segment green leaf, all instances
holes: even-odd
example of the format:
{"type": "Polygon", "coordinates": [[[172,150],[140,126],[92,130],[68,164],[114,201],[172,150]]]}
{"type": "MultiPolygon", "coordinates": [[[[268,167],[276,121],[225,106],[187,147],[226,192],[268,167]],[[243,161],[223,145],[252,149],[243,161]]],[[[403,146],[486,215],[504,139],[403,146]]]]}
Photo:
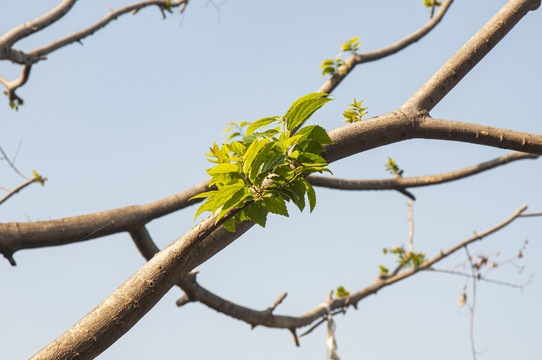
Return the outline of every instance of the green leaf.
{"type": "Polygon", "coordinates": [[[259,153],[254,160],[252,164],[251,170],[249,176],[249,178],[252,182],[260,172],[260,167],[263,162],[267,157],[269,152],[273,147],[275,144],[272,142],[268,142],[259,153]]]}
{"type": "Polygon", "coordinates": [[[329,67],[327,66],[332,66],[334,64],[334,60],[330,59],[327,59],[323,61],[320,67],[320,68],[329,67]]]}
{"type": "Polygon", "coordinates": [[[212,168],[207,170],[207,173],[212,176],[216,174],[228,173],[237,172],[239,171],[238,165],[229,163],[222,163],[212,168]]]}
{"type": "Polygon", "coordinates": [[[227,137],[225,141],[227,142],[231,139],[237,136],[239,136],[242,134],[239,132],[234,132],[232,133],[227,137]]]}
{"type": "Polygon", "coordinates": [[[246,135],[250,135],[252,133],[257,129],[262,128],[277,120],[279,116],[274,116],[272,117],[266,117],[258,120],[254,122],[248,127],[246,131],[246,135]]]}
{"type": "Polygon", "coordinates": [[[240,143],[236,141],[233,141],[229,144],[231,149],[235,153],[242,156],[243,155],[245,154],[246,148],[240,143]]]}
{"type": "Polygon", "coordinates": [[[284,163],[284,162],[287,157],[286,155],[282,154],[281,154],[269,159],[268,159],[262,163],[262,168],[261,173],[265,173],[273,169],[277,166],[284,163]]]}
{"type": "Polygon", "coordinates": [[[213,191],[203,192],[194,196],[189,199],[190,200],[198,198],[201,198],[214,197],[218,191],[216,190],[211,190],[213,191]]]}
{"type": "Polygon", "coordinates": [[[235,232],[235,222],[234,218],[230,218],[223,224],[224,228],[230,232],[235,232]]]}
{"type": "Polygon", "coordinates": [[[300,125],[305,121],[317,110],[327,102],[332,100],[326,97],[330,94],[320,93],[312,93],[304,96],[296,100],[290,107],[284,116],[286,120],[287,128],[290,131],[296,127],[300,125]]]}
{"type": "Polygon", "coordinates": [[[195,221],[199,215],[205,211],[213,211],[214,202],[214,198],[208,198],[197,210],[194,219],[195,221]]]}
{"type": "Polygon", "coordinates": [[[275,197],[264,197],[263,199],[266,207],[269,212],[288,217],[289,216],[286,205],[285,201],[282,197],[278,196],[273,196],[275,197]]]}
{"type": "Polygon", "coordinates": [[[333,75],[335,72],[336,71],[334,67],[327,67],[323,69],[322,74],[324,76],[328,74],[329,74],[333,75]]]}
{"type": "Polygon", "coordinates": [[[243,165],[243,173],[247,175],[251,172],[251,167],[255,159],[258,155],[259,153],[264,147],[268,142],[268,140],[266,139],[261,139],[263,140],[255,141],[250,145],[246,151],[245,156],[245,161],[243,165]]]}
{"type": "Polygon", "coordinates": [[[260,226],[265,227],[267,218],[267,211],[265,207],[261,205],[257,202],[255,202],[244,208],[244,213],[247,218],[255,222],[260,225],[260,226]]]}
{"type": "Polygon", "coordinates": [[[315,191],[313,187],[307,180],[303,178],[302,181],[305,187],[308,200],[309,201],[310,211],[311,213],[314,209],[316,204],[316,198],[315,191]]]}
{"type": "Polygon", "coordinates": [[[214,197],[214,207],[213,211],[223,206],[234,194],[240,190],[244,190],[243,189],[245,185],[243,181],[237,181],[226,185],[220,188],[214,197]]]}
{"type": "Polygon", "coordinates": [[[306,126],[300,129],[295,135],[300,135],[307,139],[314,140],[321,144],[333,144],[333,142],[329,136],[325,129],[320,126],[316,125],[309,125],[311,126],[306,126]]]}
{"type": "Polygon", "coordinates": [[[316,108],[307,116],[305,120],[309,118],[311,114],[327,102],[331,100],[326,98],[329,94],[321,93],[312,93],[301,97],[295,101],[290,107],[284,116],[288,130],[293,129],[296,125],[291,123],[294,123],[300,119],[305,110],[314,107],[314,101],[319,101],[324,99],[328,99],[324,103],[316,108]]]}
{"type": "Polygon", "coordinates": [[[243,202],[247,197],[251,195],[251,192],[242,184],[243,187],[239,189],[232,194],[228,196],[217,218],[217,221],[221,219],[226,213],[236,206],[242,208],[244,204],[243,202]]]}
{"type": "Polygon", "coordinates": [[[305,140],[300,142],[296,145],[294,149],[300,152],[305,152],[315,154],[319,154],[323,152],[324,150],[323,146],[318,142],[314,140],[310,139],[309,140],[305,140]]]}
{"type": "Polygon", "coordinates": [[[305,207],[305,187],[301,180],[297,180],[290,183],[290,187],[291,193],[294,196],[291,196],[292,200],[294,203],[299,209],[302,212],[305,207]]]}

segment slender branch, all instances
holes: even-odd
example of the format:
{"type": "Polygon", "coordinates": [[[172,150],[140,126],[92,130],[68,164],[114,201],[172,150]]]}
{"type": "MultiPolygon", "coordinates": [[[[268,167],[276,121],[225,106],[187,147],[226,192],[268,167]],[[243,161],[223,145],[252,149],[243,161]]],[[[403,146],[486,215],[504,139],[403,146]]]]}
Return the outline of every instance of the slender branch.
{"type": "MultiPolygon", "coordinates": [[[[482,281],[498,285],[505,286],[518,289],[523,289],[531,282],[532,278],[530,278],[526,283],[522,284],[515,284],[493,279],[488,279],[484,277],[481,277],[478,279],[473,275],[451,270],[439,269],[429,268],[428,271],[447,274],[455,275],[464,277],[476,280],[476,279],[482,281]]],[[[525,215],[521,215],[518,217],[522,217],[525,215]]]]}
{"type": "Polygon", "coordinates": [[[412,201],[410,201],[406,204],[408,205],[409,213],[409,219],[408,217],[409,225],[409,233],[408,240],[409,250],[412,254],[414,251],[413,239],[414,233],[414,225],[413,212],[413,208],[412,201]]]}
{"type": "Polygon", "coordinates": [[[165,0],[157,0],[145,1],[129,5],[115,11],[112,11],[100,21],[89,27],[73,34],[56,41],[46,46],[27,52],[20,51],[12,48],[13,44],[17,41],[30,35],[56,22],[70,10],[74,4],[76,0],[64,0],[61,4],[51,11],[32,21],[19,26],[11,30],[0,38],[0,59],[7,59],[13,62],[24,65],[22,71],[22,75],[14,81],[9,81],[0,75],[0,82],[7,88],[9,99],[12,102],[18,101],[20,105],[24,101],[15,93],[16,89],[22,86],[27,82],[30,72],[31,65],[45,59],[47,54],[74,42],[79,42],[84,38],[105,27],[112,21],[125,14],[130,13],[134,14],[144,7],[154,6],[158,6],[162,12],[167,11],[171,12],[171,8],[180,7],[181,14],[184,11],[189,0],[181,0],[171,1],[168,6],[165,0]]]}
{"type": "Polygon", "coordinates": [[[75,4],[76,0],[63,0],[56,8],[32,21],[21,25],[9,31],[0,38],[0,46],[4,46],[10,48],[18,41],[40,30],[41,30],[57,21],[65,15],[72,7],[75,4]]]}
{"type": "Polygon", "coordinates": [[[0,205],[9,199],[9,198],[28,186],[33,183],[37,181],[37,179],[35,178],[31,178],[33,179],[30,179],[21,184],[14,189],[9,191],[4,197],[0,198],[0,205]]]}
{"type": "Polygon", "coordinates": [[[538,212],[540,213],[533,213],[523,214],[520,216],[525,217],[529,217],[542,216],[542,212],[538,212]]]}
{"type": "Polygon", "coordinates": [[[539,155],[517,152],[508,154],[492,160],[468,167],[462,169],[439,174],[416,177],[396,177],[388,179],[368,180],[352,180],[327,177],[315,175],[311,175],[306,179],[314,186],[346,190],[401,190],[406,188],[433,185],[453,181],[474,175],[514,161],[525,159],[536,159],[539,155]]]}
{"type": "Polygon", "coordinates": [[[2,160],[6,160],[13,171],[21,177],[28,180],[32,178],[28,177],[25,175],[20,171],[18,169],[14,164],[16,155],[14,156],[14,160],[10,160],[9,158],[1,146],[0,147],[0,155],[1,153],[3,157],[2,160]]]}
{"type": "Polygon", "coordinates": [[[353,55],[345,60],[345,64],[336,73],[321,86],[318,92],[329,93],[334,90],[350,72],[354,69],[356,65],[377,60],[394,54],[423,38],[428,33],[439,23],[454,0],[446,0],[440,8],[436,16],[415,32],[392,45],[378,50],[362,54],[353,55]]]}
{"type": "Polygon", "coordinates": [[[23,104],[23,99],[18,96],[15,92],[18,88],[24,85],[27,81],[30,75],[31,65],[22,65],[22,71],[21,76],[15,80],[9,81],[0,75],[0,82],[5,86],[8,93],[8,97],[10,102],[18,102],[19,104],[23,104]]]}
{"type": "Polygon", "coordinates": [[[247,323],[253,327],[260,325],[268,327],[289,329],[307,326],[319,320],[322,316],[327,315],[327,305],[330,310],[341,309],[350,305],[355,306],[364,298],[377,293],[380,289],[407,278],[422,270],[430,270],[434,264],[451,255],[465,246],[482,239],[496,232],[510,224],[526,210],[526,205],[515,212],[507,219],[501,223],[456,245],[421,264],[419,267],[407,270],[385,278],[378,277],[373,285],[367,287],[353,294],[321,304],[314,309],[301,316],[289,316],[269,314],[266,310],[260,311],[241,306],[217,296],[197,283],[194,277],[183,279],[183,290],[190,292],[189,298],[193,301],[198,301],[217,311],[247,323]]]}
{"type": "Polygon", "coordinates": [[[171,5],[168,7],[165,0],[151,0],[132,4],[116,10],[112,11],[101,20],[89,27],[80,31],[63,38],[43,47],[28,52],[28,54],[36,56],[44,56],[60,48],[75,42],[79,42],[83,39],[93,34],[107,25],[112,21],[125,14],[130,13],[135,13],[145,7],[156,6],[163,10],[171,12],[170,8],[181,7],[180,12],[184,11],[189,0],[183,0],[171,1],[171,5]]]}
{"type": "Polygon", "coordinates": [[[471,269],[473,281],[472,290],[472,298],[470,308],[470,323],[469,330],[471,349],[473,360],[476,360],[476,351],[474,337],[474,318],[476,302],[476,279],[477,281],[476,271],[467,245],[465,245],[464,248],[466,252],[469,264],[471,269]]]}

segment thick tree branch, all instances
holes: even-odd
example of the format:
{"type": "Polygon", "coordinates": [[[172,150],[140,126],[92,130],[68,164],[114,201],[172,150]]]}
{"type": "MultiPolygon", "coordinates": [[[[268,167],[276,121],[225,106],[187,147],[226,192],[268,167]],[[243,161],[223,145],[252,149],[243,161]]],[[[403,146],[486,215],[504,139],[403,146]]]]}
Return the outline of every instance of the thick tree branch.
{"type": "Polygon", "coordinates": [[[358,64],[374,61],[394,54],[398,52],[421,39],[435,27],[441,20],[454,0],[446,0],[442,5],[435,17],[434,17],[418,30],[397,42],[387,47],[374,51],[361,54],[355,54],[345,60],[345,64],[329,79],[321,86],[318,92],[325,93],[331,93],[354,68],[358,64]]]}
{"type": "Polygon", "coordinates": [[[462,169],[434,175],[415,177],[396,177],[388,179],[370,180],[352,180],[314,175],[310,175],[307,179],[313,186],[323,187],[344,190],[401,190],[412,187],[418,187],[439,184],[460,179],[477,174],[514,161],[524,159],[537,159],[538,155],[516,152],[508,154],[495,159],[462,169]]]}
{"type": "Polygon", "coordinates": [[[402,106],[414,112],[425,111],[429,111],[463,78],[528,12],[537,8],[540,4],[541,0],[511,0],[503,6],[499,12],[479,31],[449,60],[402,106]]]}
{"type": "Polygon", "coordinates": [[[400,110],[377,117],[338,128],[328,133],[335,144],[325,146],[326,151],[323,155],[329,163],[374,148],[410,139],[436,139],[465,142],[535,154],[542,155],[542,135],[538,135],[476,124],[445,120],[434,119],[422,112],[417,114],[407,114],[400,110]]]}
{"type": "MultiPolygon", "coordinates": [[[[401,112],[393,112],[382,116],[342,127],[328,133],[335,144],[327,145],[324,157],[329,163],[357,153],[388,144],[414,138],[442,139],[468,142],[533,153],[542,155],[542,135],[529,134],[474,124],[432,119],[428,116],[410,119],[401,112]]],[[[12,223],[0,224],[0,232],[3,236],[0,240],[0,250],[12,255],[18,249],[60,245],[99,237],[136,228],[154,219],[195,203],[198,200],[187,201],[193,196],[208,189],[208,180],[185,191],[161,200],[146,205],[126,207],[99,213],[57,220],[29,223],[12,223]]]]}
{"type": "Polygon", "coordinates": [[[119,232],[130,231],[144,225],[152,220],[201,201],[201,199],[188,200],[192,197],[202,192],[209,190],[209,181],[206,180],[186,190],[163,199],[144,205],[124,207],[112,210],[74,217],[48,221],[42,221],[27,223],[8,223],[0,224],[0,252],[10,254],[21,249],[60,245],[101,237],[119,232]]]}
{"type": "Polygon", "coordinates": [[[158,253],[99,305],[70,329],[35,355],[31,359],[71,359],[75,357],[79,359],[93,359],[106,349],[125,333],[156,304],[165,293],[190,271],[220,251],[253,226],[252,222],[245,222],[238,224],[236,233],[231,233],[223,228],[222,224],[236,214],[231,212],[215,224],[216,217],[209,217],[201,222],[180,238],[158,253]]]}

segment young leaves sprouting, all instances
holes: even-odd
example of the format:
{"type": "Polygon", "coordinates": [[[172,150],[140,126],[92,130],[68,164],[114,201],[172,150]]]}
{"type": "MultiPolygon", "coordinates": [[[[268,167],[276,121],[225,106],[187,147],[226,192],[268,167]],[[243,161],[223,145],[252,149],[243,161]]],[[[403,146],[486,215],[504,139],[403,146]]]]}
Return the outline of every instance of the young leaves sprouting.
{"type": "Polygon", "coordinates": [[[316,93],[303,96],[292,104],[284,116],[265,117],[252,123],[230,123],[226,132],[236,129],[229,137],[227,141],[236,136],[242,136],[241,140],[224,143],[220,148],[215,142],[207,155],[216,165],[206,171],[212,178],[210,183],[218,188],[198,195],[192,198],[207,198],[197,211],[195,217],[206,211],[218,214],[216,222],[234,208],[241,209],[234,217],[225,222],[224,227],[230,231],[235,231],[235,224],[247,220],[251,220],[265,227],[268,212],[285,216],[289,216],[285,202],[291,201],[302,211],[305,206],[305,197],[308,200],[310,211],[314,209],[316,202],[315,192],[312,186],[304,177],[311,173],[329,171],[326,161],[319,154],[324,150],[322,145],[333,143],[326,131],[318,125],[312,125],[299,128],[312,114],[330,100],[327,94],[316,93]],[[298,129],[297,133],[292,136],[292,130],[298,129]],[[242,128],[249,125],[243,135],[242,128]]]}
{"type": "Polygon", "coordinates": [[[324,76],[330,73],[332,77],[335,73],[338,73],[339,68],[345,64],[344,60],[341,59],[341,57],[346,51],[354,55],[356,54],[358,49],[361,44],[359,41],[359,37],[352,38],[341,46],[341,52],[333,59],[327,59],[322,62],[320,69],[324,69],[322,71],[323,76],[324,76]]]}
{"type": "Polygon", "coordinates": [[[402,171],[396,162],[390,157],[388,157],[388,161],[384,164],[385,166],[385,170],[390,173],[394,175],[401,175],[402,171]]]}
{"type": "Polygon", "coordinates": [[[363,100],[357,101],[354,97],[354,100],[349,109],[343,112],[343,116],[346,118],[343,121],[351,124],[362,120],[362,117],[367,114],[367,108],[365,107],[361,107],[363,100]]]}

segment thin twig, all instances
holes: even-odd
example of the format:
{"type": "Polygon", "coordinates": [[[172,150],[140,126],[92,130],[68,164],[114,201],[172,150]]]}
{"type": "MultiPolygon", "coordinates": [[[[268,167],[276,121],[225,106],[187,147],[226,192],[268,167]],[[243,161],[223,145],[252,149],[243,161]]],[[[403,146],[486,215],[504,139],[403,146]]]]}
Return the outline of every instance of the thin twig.
{"type": "Polygon", "coordinates": [[[409,211],[409,219],[408,217],[409,225],[409,235],[408,240],[409,250],[412,254],[414,251],[413,241],[414,231],[413,212],[413,208],[412,201],[409,201],[407,204],[409,211]]]}
{"type": "Polygon", "coordinates": [[[21,172],[18,170],[14,164],[14,162],[12,162],[6,154],[2,147],[0,145],[0,152],[5,160],[7,161],[10,166],[18,175],[27,180],[30,180],[31,178],[26,176],[21,172]]]}
{"type": "Polygon", "coordinates": [[[476,352],[474,336],[474,320],[476,301],[476,279],[477,281],[476,271],[470,254],[468,250],[468,246],[465,244],[464,248],[467,254],[468,260],[471,268],[473,281],[472,282],[472,299],[470,307],[470,324],[469,328],[470,340],[471,349],[473,360],[476,360],[476,352]]]}
{"type": "MultiPolygon", "coordinates": [[[[478,280],[486,282],[509,287],[513,288],[522,289],[526,287],[532,281],[532,275],[528,281],[521,285],[519,284],[515,284],[498,280],[488,279],[484,277],[480,277],[478,280]]],[[[470,274],[467,274],[457,271],[442,269],[437,269],[431,268],[426,270],[428,271],[442,273],[460,276],[472,279],[477,279],[474,277],[470,274]]]]}
{"type": "Polygon", "coordinates": [[[273,304],[272,306],[267,309],[270,312],[268,313],[272,313],[278,305],[282,303],[282,301],[286,298],[287,294],[287,292],[284,292],[273,304]]]}
{"type": "Polygon", "coordinates": [[[519,215],[522,217],[529,217],[542,216],[542,212],[537,212],[539,213],[530,213],[519,215]]]}
{"type": "Polygon", "coordinates": [[[457,180],[477,174],[506,164],[515,161],[526,159],[538,159],[538,155],[520,152],[514,152],[495,159],[457,170],[438,174],[415,177],[396,177],[389,179],[363,180],[352,180],[312,175],[308,176],[307,179],[313,186],[325,187],[343,190],[396,190],[415,187],[434,185],[457,180]]]}

